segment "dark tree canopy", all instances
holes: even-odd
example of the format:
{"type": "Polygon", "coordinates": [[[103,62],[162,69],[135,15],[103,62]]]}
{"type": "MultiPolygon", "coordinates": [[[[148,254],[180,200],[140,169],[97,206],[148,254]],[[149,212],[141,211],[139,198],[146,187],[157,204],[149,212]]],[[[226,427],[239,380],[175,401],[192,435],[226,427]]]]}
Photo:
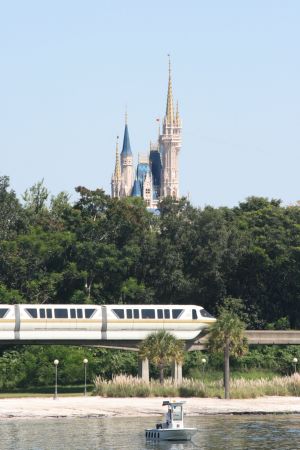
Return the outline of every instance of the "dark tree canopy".
{"type": "Polygon", "coordinates": [[[161,201],[159,216],[147,211],[142,200],[137,198],[111,199],[102,189],[90,190],[84,187],[76,187],[78,198],[73,205],[67,193],[61,193],[47,201],[49,194],[41,181],[26,191],[23,205],[18,199],[14,191],[10,190],[8,177],[0,177],[0,293],[2,302],[97,303],[164,303],[201,305],[214,315],[227,298],[241,299],[244,320],[250,328],[277,326],[281,323],[293,328],[300,327],[300,321],[298,312],[300,300],[300,206],[284,207],[279,200],[251,197],[234,208],[215,208],[208,206],[203,209],[195,208],[184,198],[178,201],[168,198],[161,201]]]}

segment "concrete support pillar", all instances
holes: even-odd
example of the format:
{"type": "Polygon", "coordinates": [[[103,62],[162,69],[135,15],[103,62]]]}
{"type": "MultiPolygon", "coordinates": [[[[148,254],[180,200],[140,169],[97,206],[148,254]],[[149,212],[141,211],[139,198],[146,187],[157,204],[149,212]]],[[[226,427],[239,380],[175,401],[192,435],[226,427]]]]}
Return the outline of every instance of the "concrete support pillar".
{"type": "Polygon", "coordinates": [[[147,383],[149,383],[149,361],[147,358],[143,359],[139,358],[139,362],[138,373],[140,378],[147,383]]]}
{"type": "Polygon", "coordinates": [[[182,382],[182,363],[176,363],[175,360],[172,364],[171,371],[173,382],[176,384],[181,384],[182,382]]]}

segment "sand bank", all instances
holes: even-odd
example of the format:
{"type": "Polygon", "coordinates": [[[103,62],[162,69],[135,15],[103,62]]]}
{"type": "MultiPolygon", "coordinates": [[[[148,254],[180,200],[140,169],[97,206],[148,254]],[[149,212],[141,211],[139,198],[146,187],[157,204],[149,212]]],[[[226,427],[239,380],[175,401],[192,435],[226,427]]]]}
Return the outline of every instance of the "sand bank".
{"type": "MultiPolygon", "coordinates": [[[[158,416],[165,412],[165,407],[162,407],[162,398],[113,398],[91,397],[62,397],[55,400],[52,398],[23,398],[0,399],[0,419],[15,418],[29,419],[67,417],[127,417],[158,416]]],[[[205,414],[242,414],[291,413],[300,413],[300,397],[264,397],[259,399],[227,400],[211,398],[207,399],[197,398],[190,398],[186,399],[185,413],[189,416],[197,416],[205,414]]]]}

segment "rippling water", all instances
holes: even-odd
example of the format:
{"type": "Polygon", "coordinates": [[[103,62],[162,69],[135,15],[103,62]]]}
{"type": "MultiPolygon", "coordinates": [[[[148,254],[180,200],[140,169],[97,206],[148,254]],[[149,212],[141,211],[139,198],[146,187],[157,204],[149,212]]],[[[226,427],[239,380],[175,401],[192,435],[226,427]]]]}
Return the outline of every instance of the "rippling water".
{"type": "Polygon", "coordinates": [[[147,450],[151,449],[180,450],[200,449],[207,450],[245,449],[274,450],[294,450],[300,448],[300,415],[232,416],[204,416],[185,419],[185,425],[196,427],[200,430],[194,437],[193,441],[184,443],[145,443],[144,429],[153,426],[156,418],[108,418],[56,419],[24,420],[14,419],[0,421],[0,450],[92,450],[96,449],[107,450],[147,450]]]}

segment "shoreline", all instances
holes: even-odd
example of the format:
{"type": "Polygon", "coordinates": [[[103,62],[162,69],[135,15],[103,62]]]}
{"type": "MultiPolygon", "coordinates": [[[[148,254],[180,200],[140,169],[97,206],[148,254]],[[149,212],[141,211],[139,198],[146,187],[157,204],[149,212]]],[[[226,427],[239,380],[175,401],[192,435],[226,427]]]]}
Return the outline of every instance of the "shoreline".
{"type": "MultiPolygon", "coordinates": [[[[148,417],[161,416],[165,411],[165,407],[162,407],[162,401],[166,399],[161,397],[141,398],[107,398],[95,396],[96,397],[59,397],[55,400],[51,397],[36,397],[4,398],[0,399],[0,420],[13,419],[78,418],[133,417],[148,417]]],[[[267,414],[300,414],[300,397],[281,397],[274,396],[270,397],[262,397],[254,399],[235,399],[227,400],[215,398],[199,398],[193,397],[179,399],[186,402],[185,407],[185,416],[192,416],[214,415],[225,414],[240,415],[267,414]]]]}

